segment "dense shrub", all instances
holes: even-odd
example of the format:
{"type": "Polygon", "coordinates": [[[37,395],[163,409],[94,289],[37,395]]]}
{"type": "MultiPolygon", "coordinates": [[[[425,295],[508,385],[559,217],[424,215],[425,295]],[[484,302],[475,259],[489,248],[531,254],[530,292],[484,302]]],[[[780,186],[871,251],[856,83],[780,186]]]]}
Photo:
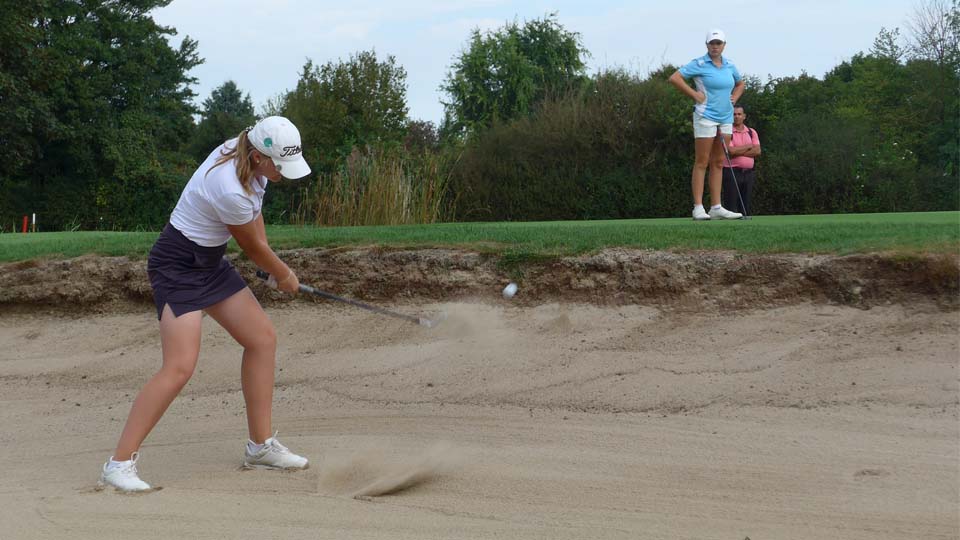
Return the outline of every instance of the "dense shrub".
{"type": "MultiPolygon", "coordinates": [[[[758,182],[754,196],[756,213],[841,213],[952,210],[960,208],[960,179],[958,175],[958,94],[960,90],[956,72],[939,69],[923,59],[900,63],[883,58],[858,55],[820,80],[806,75],[766,82],[750,78],[741,102],[747,106],[748,125],[759,131],[763,153],[757,160],[758,182]],[[933,81],[948,77],[951,86],[934,88],[916,80],[933,81]]],[[[468,139],[462,147],[463,157],[452,175],[451,187],[457,219],[522,220],[638,218],[685,215],[690,207],[689,175],[693,157],[689,102],[664,82],[674,68],[667,66],[644,78],[619,70],[598,74],[587,91],[547,100],[530,116],[494,126],[468,139]]]]}
{"type": "Polygon", "coordinates": [[[587,90],[545,101],[533,115],[507,124],[498,124],[472,138],[465,144],[462,157],[453,172],[451,185],[458,219],[510,220],[567,219],[601,219],[671,215],[679,200],[688,201],[689,167],[692,163],[689,124],[674,119],[683,114],[687,104],[660,78],[639,79],[622,71],[611,71],[599,75],[587,90]]]}

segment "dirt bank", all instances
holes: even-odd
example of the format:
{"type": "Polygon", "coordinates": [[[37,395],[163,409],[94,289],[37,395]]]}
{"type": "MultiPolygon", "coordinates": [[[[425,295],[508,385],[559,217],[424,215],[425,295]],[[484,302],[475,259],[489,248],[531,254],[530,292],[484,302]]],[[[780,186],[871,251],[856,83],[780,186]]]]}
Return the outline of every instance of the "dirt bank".
{"type": "MultiPolygon", "coordinates": [[[[555,301],[570,301],[609,305],[641,304],[682,311],[772,307],[809,302],[868,308],[880,305],[925,303],[949,310],[959,306],[960,256],[868,254],[842,256],[793,254],[745,255],[729,252],[671,252],[619,249],[608,249],[592,255],[526,263],[509,263],[495,256],[468,251],[443,249],[389,250],[371,248],[290,250],[280,254],[299,274],[301,281],[334,293],[372,301],[408,302],[494,299],[508,280],[521,284],[517,301],[529,306],[555,301]]],[[[136,309],[152,302],[144,261],[117,257],[87,256],[68,260],[24,262],[0,265],[0,307],[18,310],[91,310],[101,312],[136,309]]],[[[266,305],[273,306],[291,301],[287,296],[267,290],[254,276],[254,267],[240,255],[229,256],[266,305]]]]}

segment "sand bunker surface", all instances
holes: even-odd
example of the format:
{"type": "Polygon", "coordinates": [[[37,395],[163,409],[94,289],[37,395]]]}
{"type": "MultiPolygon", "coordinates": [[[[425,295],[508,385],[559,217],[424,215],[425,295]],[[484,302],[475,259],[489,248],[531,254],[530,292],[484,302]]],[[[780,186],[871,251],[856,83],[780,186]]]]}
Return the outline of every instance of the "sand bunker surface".
{"type": "Polygon", "coordinates": [[[163,490],[138,497],[94,489],[100,466],[112,450],[134,395],[159,364],[159,338],[152,306],[82,315],[16,311],[0,315],[0,443],[5,450],[0,485],[0,539],[228,538],[235,539],[602,539],[955,539],[959,537],[958,312],[939,303],[875,305],[868,309],[803,301],[762,309],[666,309],[639,302],[603,306],[563,302],[523,303],[519,301],[452,302],[384,304],[409,313],[447,311],[450,319],[433,330],[346,307],[302,301],[267,305],[281,337],[274,414],[281,441],[313,461],[310,470],[294,473],[238,471],[246,435],[239,379],[239,346],[208,317],[198,372],[142,447],[141,475],[163,490]]]}

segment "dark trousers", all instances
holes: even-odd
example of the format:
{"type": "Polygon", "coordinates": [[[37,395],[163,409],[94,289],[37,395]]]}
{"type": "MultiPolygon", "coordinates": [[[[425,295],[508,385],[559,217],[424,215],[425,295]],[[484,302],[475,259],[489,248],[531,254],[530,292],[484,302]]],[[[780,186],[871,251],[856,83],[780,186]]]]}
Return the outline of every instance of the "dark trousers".
{"type": "Polygon", "coordinates": [[[743,213],[745,215],[753,215],[751,202],[753,189],[755,182],[755,169],[734,168],[724,167],[722,173],[722,204],[724,208],[731,211],[743,213]],[[736,185],[734,182],[734,174],[736,178],[736,185]],[[738,186],[740,197],[738,197],[738,186]],[[743,204],[741,205],[741,196],[743,204]]]}

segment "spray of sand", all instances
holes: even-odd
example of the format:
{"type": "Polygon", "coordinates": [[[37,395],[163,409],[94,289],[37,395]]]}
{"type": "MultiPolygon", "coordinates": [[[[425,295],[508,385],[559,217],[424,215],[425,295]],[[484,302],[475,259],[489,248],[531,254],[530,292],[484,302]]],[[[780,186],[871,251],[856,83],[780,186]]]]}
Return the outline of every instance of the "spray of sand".
{"type": "Polygon", "coordinates": [[[342,457],[331,457],[324,463],[320,479],[320,486],[323,490],[356,498],[364,498],[395,494],[429,482],[459,467],[466,461],[464,452],[455,450],[449,443],[439,443],[415,455],[392,455],[381,449],[365,449],[342,457]]]}

